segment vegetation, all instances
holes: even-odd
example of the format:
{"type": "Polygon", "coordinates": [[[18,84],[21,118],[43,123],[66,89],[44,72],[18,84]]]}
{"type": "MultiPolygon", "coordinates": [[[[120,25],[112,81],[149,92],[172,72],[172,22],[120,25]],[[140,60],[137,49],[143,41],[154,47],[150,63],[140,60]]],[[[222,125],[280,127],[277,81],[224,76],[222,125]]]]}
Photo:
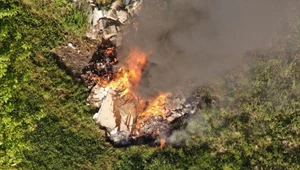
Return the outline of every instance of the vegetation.
{"type": "Polygon", "coordinates": [[[223,83],[216,86],[206,86],[199,88],[198,93],[204,100],[202,113],[195,116],[188,120],[188,126],[183,130],[179,130],[175,136],[177,142],[186,146],[178,148],[168,147],[163,150],[154,149],[150,149],[146,147],[132,147],[127,149],[125,153],[120,155],[115,169],[300,169],[300,158],[299,153],[300,149],[299,130],[300,121],[299,117],[300,111],[300,63],[299,50],[294,39],[284,40],[283,46],[278,45],[265,52],[254,52],[247,57],[248,61],[248,68],[243,71],[239,70],[230,72],[227,76],[223,83]]]}
{"type": "Polygon", "coordinates": [[[73,83],[70,77],[66,76],[64,72],[57,67],[55,63],[49,56],[48,52],[60,42],[65,39],[65,35],[72,36],[69,32],[76,29],[79,33],[83,27],[85,11],[76,9],[77,8],[67,1],[55,1],[55,4],[48,0],[48,5],[39,3],[47,3],[47,1],[22,1],[16,0],[4,1],[0,0],[1,9],[0,14],[1,35],[0,52],[1,56],[0,61],[0,119],[1,123],[0,128],[0,165],[1,169],[9,169],[34,166],[34,164],[26,164],[25,151],[35,151],[37,146],[44,146],[31,140],[41,126],[41,122],[48,120],[58,119],[56,126],[48,124],[53,130],[53,134],[57,133],[54,128],[61,130],[66,129],[66,133],[74,133],[79,134],[82,125],[84,128],[86,137],[78,135],[73,135],[75,140],[89,140],[93,139],[99,140],[96,128],[88,125],[94,125],[88,118],[87,114],[90,113],[84,104],[85,96],[87,92],[85,89],[73,83]],[[58,11],[65,13],[62,18],[58,11]],[[44,7],[47,6],[47,10],[37,7],[44,7]],[[67,125],[67,129],[62,127],[67,125]],[[54,15],[50,15],[53,11],[54,15]]]}
{"type": "Polygon", "coordinates": [[[162,150],[148,146],[134,146],[126,148],[114,148],[105,141],[102,133],[91,119],[92,111],[84,104],[88,93],[84,87],[74,83],[66,73],[58,68],[54,61],[49,55],[49,51],[67,39],[82,35],[85,29],[85,5],[78,6],[67,0],[0,0],[0,132],[0,169],[300,169],[300,129],[300,59],[299,36],[300,24],[299,15],[290,15],[290,22],[291,32],[276,43],[267,51],[256,51],[248,54],[245,67],[232,71],[227,75],[223,82],[217,85],[200,87],[198,91],[204,102],[202,112],[187,120],[185,129],[180,129],[173,134],[179,146],[175,147],[168,146],[162,150]]]}

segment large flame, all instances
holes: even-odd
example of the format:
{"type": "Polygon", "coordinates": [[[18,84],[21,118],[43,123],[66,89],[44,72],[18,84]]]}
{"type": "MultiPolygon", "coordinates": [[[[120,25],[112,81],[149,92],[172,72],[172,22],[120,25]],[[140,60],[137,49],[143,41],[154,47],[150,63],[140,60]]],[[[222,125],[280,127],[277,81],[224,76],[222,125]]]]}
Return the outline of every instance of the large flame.
{"type": "Polygon", "coordinates": [[[166,94],[161,94],[152,101],[150,101],[150,103],[148,107],[141,113],[139,113],[138,118],[137,124],[136,125],[137,129],[140,129],[143,122],[147,120],[152,116],[162,116],[164,119],[166,116],[166,111],[164,107],[165,102],[166,98],[166,94]]]}
{"type": "Polygon", "coordinates": [[[160,149],[163,149],[166,145],[166,141],[163,137],[161,140],[160,138],[160,149]]]}
{"type": "MultiPolygon", "coordinates": [[[[133,96],[141,100],[136,104],[140,105],[144,105],[140,108],[144,108],[146,102],[137,94],[136,94],[134,90],[140,82],[142,75],[143,70],[147,63],[147,58],[150,53],[144,52],[138,48],[133,48],[130,52],[126,60],[127,68],[121,68],[116,77],[112,80],[114,81],[102,83],[102,85],[108,86],[113,89],[119,92],[120,96],[123,97],[129,96],[133,96]]],[[[136,128],[140,130],[141,123],[143,122],[152,116],[161,116],[165,118],[165,114],[166,112],[164,107],[166,96],[166,94],[160,94],[155,98],[151,100],[146,108],[139,111],[137,119],[136,128]]],[[[109,52],[111,52],[111,48],[109,52]]]]}
{"type": "Polygon", "coordinates": [[[121,69],[114,80],[107,85],[116,90],[120,91],[122,96],[126,95],[129,92],[138,85],[141,79],[142,73],[143,68],[146,66],[148,54],[144,52],[137,48],[135,48],[131,50],[129,55],[126,60],[126,63],[128,67],[128,69],[122,68],[121,69]]]}
{"type": "Polygon", "coordinates": [[[164,106],[166,97],[166,94],[160,94],[159,96],[155,98],[156,99],[152,101],[144,112],[139,114],[139,117],[143,117],[158,116],[162,116],[164,119],[166,115],[165,114],[165,110],[164,106]]]}

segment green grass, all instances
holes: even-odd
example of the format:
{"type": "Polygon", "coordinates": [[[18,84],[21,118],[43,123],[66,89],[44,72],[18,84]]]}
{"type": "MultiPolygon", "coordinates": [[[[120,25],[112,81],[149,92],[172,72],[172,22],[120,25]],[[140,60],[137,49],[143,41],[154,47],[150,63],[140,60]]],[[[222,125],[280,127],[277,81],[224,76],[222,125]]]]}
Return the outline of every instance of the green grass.
{"type": "Polygon", "coordinates": [[[1,1],[0,14],[0,55],[0,169],[300,169],[300,140],[299,136],[300,118],[300,79],[299,16],[295,14],[291,15],[289,22],[291,29],[289,35],[284,36],[269,49],[264,51],[254,51],[248,54],[245,60],[247,64],[242,67],[228,73],[221,83],[199,88],[198,92],[204,102],[201,114],[196,115],[193,119],[183,123],[188,123],[187,128],[176,132],[180,138],[181,146],[173,147],[169,146],[162,150],[158,148],[147,146],[134,146],[126,148],[114,148],[105,141],[103,132],[99,130],[92,119],[92,110],[84,104],[88,93],[86,88],[73,82],[48,54],[50,50],[66,40],[66,36],[76,38],[83,34],[86,27],[84,19],[86,14],[84,7],[75,6],[66,0],[47,1],[27,0],[19,1],[1,1]]]}

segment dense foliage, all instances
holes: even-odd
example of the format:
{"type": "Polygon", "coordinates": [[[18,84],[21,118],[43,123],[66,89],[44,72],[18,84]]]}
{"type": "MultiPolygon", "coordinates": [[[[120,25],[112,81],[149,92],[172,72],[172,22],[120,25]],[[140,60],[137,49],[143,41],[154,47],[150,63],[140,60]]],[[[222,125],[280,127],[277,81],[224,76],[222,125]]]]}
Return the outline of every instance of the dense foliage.
{"type": "Polygon", "coordinates": [[[126,148],[113,148],[104,140],[103,135],[91,119],[92,111],[85,104],[85,99],[88,93],[86,89],[79,85],[74,83],[71,78],[58,68],[53,59],[49,55],[50,50],[69,38],[82,34],[85,28],[85,4],[77,5],[67,0],[0,0],[0,154],[0,169],[300,169],[300,129],[300,45],[300,24],[298,15],[291,15],[290,22],[291,32],[273,45],[268,51],[256,51],[248,54],[246,58],[246,65],[230,72],[223,81],[217,85],[199,87],[198,93],[203,99],[202,111],[191,118],[182,122],[184,129],[179,129],[172,136],[173,142],[178,146],[174,147],[168,146],[163,149],[147,146],[134,146],[126,148]]]}
{"type": "MultiPolygon", "coordinates": [[[[39,3],[46,3],[46,1],[24,1],[14,0],[6,1],[1,0],[0,3],[1,47],[0,54],[0,122],[0,167],[8,169],[19,167],[22,162],[25,167],[25,151],[30,151],[34,150],[38,143],[33,143],[30,136],[34,136],[34,130],[39,127],[40,123],[49,117],[64,117],[61,121],[69,120],[67,124],[61,123],[64,127],[69,125],[68,130],[79,132],[77,126],[87,126],[93,122],[86,123],[89,119],[83,115],[90,113],[84,105],[84,99],[87,92],[84,88],[80,87],[72,82],[71,78],[65,75],[63,71],[59,70],[54,61],[48,56],[48,52],[55,47],[67,36],[74,36],[68,32],[76,29],[79,33],[84,26],[85,12],[67,1],[57,1],[54,3],[48,0],[48,5],[39,3]],[[37,8],[41,6],[50,9],[49,13],[42,8],[37,8]],[[62,18],[58,12],[64,12],[65,14],[62,18]],[[76,10],[80,12],[73,12],[76,10]]],[[[96,138],[97,133],[93,133],[88,138],[96,138]]],[[[58,123],[59,129],[64,129],[58,123]]]]}

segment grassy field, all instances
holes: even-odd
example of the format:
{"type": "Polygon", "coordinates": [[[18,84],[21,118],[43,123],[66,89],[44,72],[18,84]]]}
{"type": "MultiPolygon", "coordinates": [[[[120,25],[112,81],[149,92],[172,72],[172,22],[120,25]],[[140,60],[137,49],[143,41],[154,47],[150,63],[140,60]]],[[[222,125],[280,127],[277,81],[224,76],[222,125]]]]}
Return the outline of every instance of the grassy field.
{"type": "Polygon", "coordinates": [[[0,110],[0,169],[131,169],[300,169],[300,137],[300,46],[300,20],[297,12],[292,13],[289,20],[290,28],[289,33],[278,40],[268,50],[249,52],[245,58],[245,66],[229,72],[223,80],[217,84],[203,86],[199,88],[198,93],[207,102],[203,103],[202,113],[195,116],[191,122],[189,119],[187,128],[178,131],[178,136],[186,135],[180,141],[182,145],[176,147],[168,146],[162,150],[158,148],[147,146],[134,146],[126,148],[114,148],[105,141],[103,134],[91,119],[93,112],[84,104],[89,91],[82,86],[73,82],[71,78],[63,70],[59,69],[55,62],[49,55],[49,51],[70,38],[81,37],[86,28],[85,21],[86,11],[84,5],[80,7],[73,4],[66,0],[47,1],[27,0],[20,1],[16,0],[1,1],[0,0],[0,110]]]}

